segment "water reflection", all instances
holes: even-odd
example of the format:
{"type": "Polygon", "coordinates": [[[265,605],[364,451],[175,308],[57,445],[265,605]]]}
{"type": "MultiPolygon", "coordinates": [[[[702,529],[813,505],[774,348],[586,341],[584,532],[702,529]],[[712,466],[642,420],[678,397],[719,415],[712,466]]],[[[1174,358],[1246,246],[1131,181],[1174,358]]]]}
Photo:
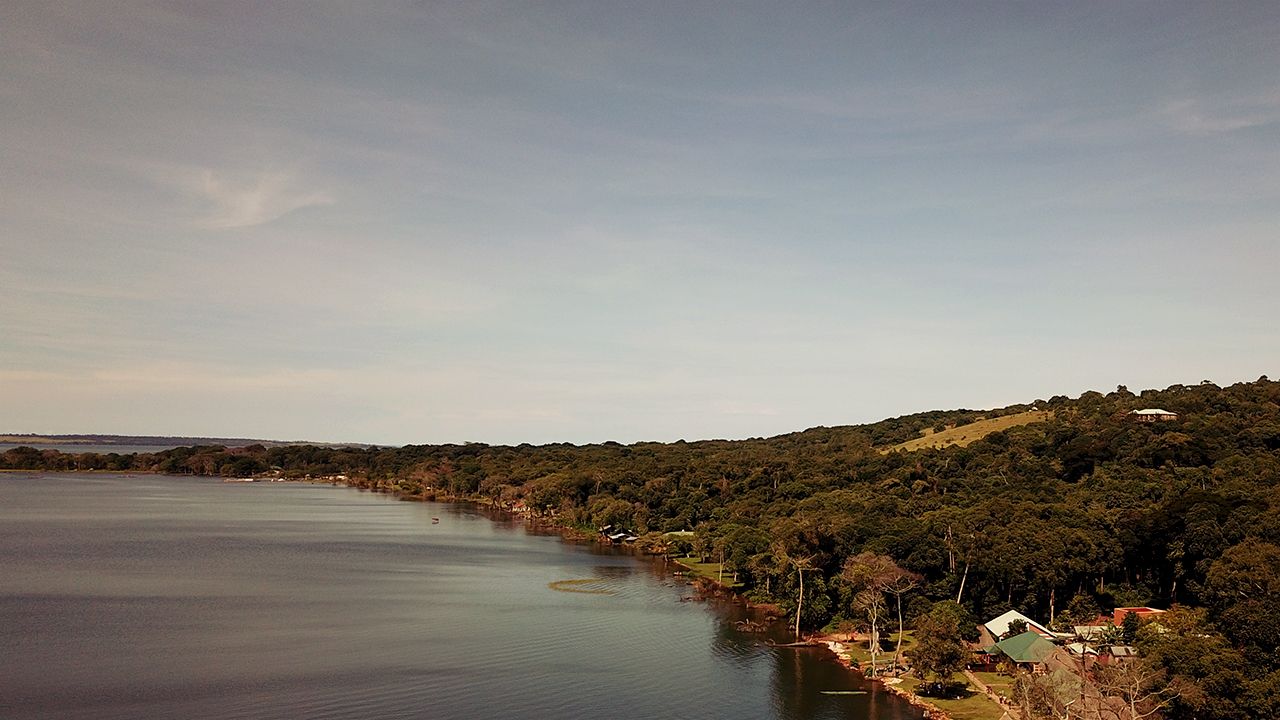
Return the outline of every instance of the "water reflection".
{"type": "Polygon", "coordinates": [[[785,627],[761,635],[736,629],[751,611],[725,599],[694,600],[695,591],[659,560],[634,557],[625,549],[568,543],[464,505],[395,502],[383,496],[327,486],[254,483],[222,485],[215,480],[97,475],[44,478],[0,474],[0,668],[0,715],[8,720],[44,718],[345,718],[390,717],[450,719],[651,717],[909,720],[921,716],[893,697],[821,695],[821,690],[869,688],[820,651],[771,648],[763,639],[787,640],[785,627]],[[556,592],[547,585],[567,578],[599,578],[609,595],[556,592]]]}

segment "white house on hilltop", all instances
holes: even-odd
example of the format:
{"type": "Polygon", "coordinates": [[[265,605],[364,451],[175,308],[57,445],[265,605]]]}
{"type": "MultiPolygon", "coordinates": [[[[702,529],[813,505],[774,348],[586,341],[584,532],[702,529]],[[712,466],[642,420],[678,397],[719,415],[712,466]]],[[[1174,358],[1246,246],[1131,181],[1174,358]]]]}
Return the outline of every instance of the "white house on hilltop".
{"type": "Polygon", "coordinates": [[[1149,423],[1153,422],[1170,421],[1176,420],[1178,416],[1176,413],[1161,409],[1152,408],[1148,409],[1134,410],[1128,413],[1128,417],[1135,422],[1149,423]]]}

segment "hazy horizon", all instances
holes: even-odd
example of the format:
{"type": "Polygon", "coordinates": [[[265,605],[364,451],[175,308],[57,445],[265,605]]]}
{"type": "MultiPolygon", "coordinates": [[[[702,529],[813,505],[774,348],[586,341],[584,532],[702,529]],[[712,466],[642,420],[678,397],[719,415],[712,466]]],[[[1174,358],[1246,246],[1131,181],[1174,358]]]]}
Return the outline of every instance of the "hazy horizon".
{"type": "MultiPolygon", "coordinates": [[[[576,442],[564,440],[490,442],[482,440],[470,440],[446,442],[423,441],[411,441],[399,443],[387,443],[364,439],[338,438],[322,439],[308,438],[251,437],[230,434],[190,436],[156,434],[125,434],[106,432],[66,432],[52,433],[21,431],[8,432],[0,427],[0,438],[26,435],[49,438],[64,437],[113,437],[137,439],[157,438],[209,440],[244,440],[288,444],[341,444],[386,446],[460,444],[471,443],[517,446],[523,444],[539,445],[569,443],[575,445],[591,445],[618,441],[610,439],[576,442]]],[[[858,426],[930,411],[958,412],[963,411],[981,412],[1001,409],[1008,406],[1044,402],[1061,395],[1074,400],[1088,392],[1099,392],[1106,394],[1122,386],[1136,396],[1147,390],[1164,390],[1168,387],[1144,388],[1128,387],[1121,383],[1114,389],[1091,388],[1075,393],[1050,393],[1000,406],[980,407],[922,408],[874,419],[798,427],[764,436],[716,437],[687,437],[664,440],[641,438],[623,442],[627,445],[652,442],[665,442],[733,441],[774,437],[821,427],[858,426]]],[[[1241,382],[1250,382],[1266,377],[1265,373],[1256,378],[1218,382],[1207,378],[1199,382],[1210,382],[1223,388],[1241,382]]],[[[1185,386],[1199,383],[1173,383],[1185,386]]]]}
{"type": "Polygon", "coordinates": [[[0,14],[0,431],[282,438],[385,444],[590,442],[761,437],[944,408],[990,409],[1059,394],[1245,381],[1280,372],[1280,284],[1280,4],[1258,2],[842,6],[417,3],[52,3],[16,1],[0,14]]]}

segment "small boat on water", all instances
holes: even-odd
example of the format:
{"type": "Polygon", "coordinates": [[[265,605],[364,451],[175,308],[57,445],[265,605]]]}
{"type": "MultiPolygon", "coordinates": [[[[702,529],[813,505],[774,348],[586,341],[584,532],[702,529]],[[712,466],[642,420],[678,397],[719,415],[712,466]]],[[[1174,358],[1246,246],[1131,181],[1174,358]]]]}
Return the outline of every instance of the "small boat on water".
{"type": "Polygon", "coordinates": [[[256,478],[226,478],[222,480],[225,483],[247,483],[256,482],[256,478]]]}
{"type": "Polygon", "coordinates": [[[432,524],[439,524],[440,520],[441,519],[437,517],[433,517],[432,520],[432,524]]]}

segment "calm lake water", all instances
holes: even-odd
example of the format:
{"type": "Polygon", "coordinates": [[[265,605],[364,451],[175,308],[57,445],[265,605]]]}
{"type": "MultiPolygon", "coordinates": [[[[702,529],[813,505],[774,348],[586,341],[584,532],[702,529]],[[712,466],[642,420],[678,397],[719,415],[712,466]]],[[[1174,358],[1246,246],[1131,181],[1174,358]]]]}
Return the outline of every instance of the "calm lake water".
{"type": "Polygon", "coordinates": [[[31,475],[0,473],[0,718],[585,718],[855,718],[916,720],[919,712],[841,668],[824,651],[771,649],[733,627],[744,611],[731,603],[682,601],[693,593],[657,563],[617,551],[530,532],[517,522],[493,520],[467,505],[409,503],[345,488],[281,483],[225,484],[216,479],[109,475],[31,475]],[[566,579],[595,579],[585,587],[610,594],[568,593],[547,586],[566,579]]]}

